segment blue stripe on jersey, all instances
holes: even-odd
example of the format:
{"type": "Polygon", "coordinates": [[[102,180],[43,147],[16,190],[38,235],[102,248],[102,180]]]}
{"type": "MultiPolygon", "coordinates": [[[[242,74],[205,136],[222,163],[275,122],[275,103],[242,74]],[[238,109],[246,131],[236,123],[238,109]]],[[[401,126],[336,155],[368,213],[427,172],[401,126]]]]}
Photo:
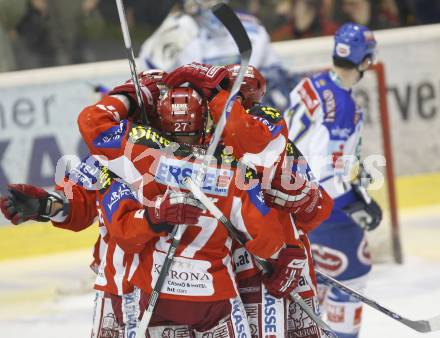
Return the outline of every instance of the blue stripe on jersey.
{"type": "Polygon", "coordinates": [[[252,203],[260,213],[261,215],[266,216],[267,214],[270,210],[264,203],[264,199],[260,184],[258,185],[253,188],[247,191],[248,194],[252,203]]]}
{"type": "Polygon", "coordinates": [[[96,137],[93,141],[94,145],[99,148],[120,148],[123,137],[126,132],[127,128],[127,120],[122,120],[118,126],[114,126],[103,132],[96,137]]]}
{"type": "Polygon", "coordinates": [[[137,201],[130,188],[125,184],[118,181],[114,181],[114,182],[106,192],[102,200],[102,204],[107,218],[111,223],[112,217],[114,213],[119,207],[120,202],[124,200],[130,199],[136,201],[137,201]]]}

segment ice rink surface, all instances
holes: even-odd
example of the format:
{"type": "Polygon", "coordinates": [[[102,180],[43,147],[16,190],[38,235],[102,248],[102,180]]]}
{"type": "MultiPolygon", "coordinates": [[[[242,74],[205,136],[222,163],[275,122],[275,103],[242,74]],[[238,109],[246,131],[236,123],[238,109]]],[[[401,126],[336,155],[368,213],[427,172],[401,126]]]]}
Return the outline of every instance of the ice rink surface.
{"type": "MultiPolygon", "coordinates": [[[[88,263],[91,255],[88,250],[44,257],[0,262],[0,337],[16,338],[78,338],[89,337],[93,308],[92,275],[88,268],[88,263]]],[[[420,212],[402,218],[402,234],[405,259],[405,265],[383,264],[374,266],[366,294],[388,308],[410,319],[427,319],[440,313],[440,223],[439,212],[420,212]]],[[[440,337],[440,331],[427,334],[422,334],[412,330],[365,305],[361,338],[389,338],[440,337]]]]}

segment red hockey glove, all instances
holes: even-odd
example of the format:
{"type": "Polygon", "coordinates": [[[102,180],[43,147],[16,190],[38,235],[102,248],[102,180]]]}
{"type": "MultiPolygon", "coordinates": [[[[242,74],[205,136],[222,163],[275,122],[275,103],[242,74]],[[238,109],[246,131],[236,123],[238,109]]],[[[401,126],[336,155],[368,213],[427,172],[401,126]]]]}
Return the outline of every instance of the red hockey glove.
{"type": "Polygon", "coordinates": [[[271,188],[263,191],[266,204],[270,207],[276,208],[308,218],[312,218],[316,212],[316,209],[320,204],[322,197],[318,185],[311,182],[298,173],[279,174],[277,172],[271,183],[271,188]]]}
{"type": "Polygon", "coordinates": [[[273,267],[273,272],[271,276],[263,276],[263,282],[271,295],[278,298],[287,297],[297,286],[303,269],[306,263],[307,258],[304,249],[299,247],[294,247],[288,246],[280,251],[279,258],[276,260],[270,260],[273,267]]]}
{"type": "Polygon", "coordinates": [[[152,206],[147,207],[147,211],[145,214],[150,227],[156,232],[167,231],[171,231],[173,226],[177,224],[197,224],[200,216],[205,210],[198,200],[194,199],[190,194],[179,192],[173,192],[165,196],[161,195],[156,197],[152,206]]]}
{"type": "MultiPolygon", "coordinates": [[[[151,79],[147,76],[142,76],[143,72],[139,76],[139,82],[147,115],[148,117],[155,112],[157,103],[160,95],[160,91],[157,85],[157,82],[151,79]]],[[[130,101],[130,108],[128,114],[130,116],[136,116],[134,117],[142,116],[143,113],[140,111],[136,95],[135,87],[131,79],[125,83],[112,89],[112,90],[108,92],[108,95],[122,94],[128,97],[130,101]]],[[[126,116],[120,116],[121,120],[127,118],[126,116]]]]}
{"type": "Polygon", "coordinates": [[[222,81],[226,81],[229,74],[226,68],[221,66],[215,66],[193,62],[193,63],[182,66],[165,76],[164,83],[169,87],[175,87],[187,82],[191,83],[199,92],[209,99],[219,91],[222,81]]]}
{"type": "Polygon", "coordinates": [[[41,222],[45,222],[49,221],[49,217],[51,217],[62,211],[67,212],[66,205],[67,201],[63,200],[59,195],[49,193],[43,189],[35,186],[23,184],[14,184],[12,185],[8,185],[8,194],[0,199],[0,207],[5,217],[16,225],[24,222],[28,220],[33,220],[41,222]],[[55,208],[53,204],[55,202],[59,202],[59,207],[55,208]]]}

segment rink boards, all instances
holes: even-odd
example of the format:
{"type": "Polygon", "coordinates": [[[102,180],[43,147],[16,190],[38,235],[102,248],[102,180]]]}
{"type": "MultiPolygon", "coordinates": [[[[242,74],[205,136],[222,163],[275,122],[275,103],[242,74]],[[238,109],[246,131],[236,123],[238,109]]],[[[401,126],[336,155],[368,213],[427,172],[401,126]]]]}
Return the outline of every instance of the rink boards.
{"type": "MultiPolygon", "coordinates": [[[[83,157],[86,152],[77,130],[76,117],[80,109],[98,100],[92,90],[93,85],[104,84],[110,87],[128,78],[130,73],[127,60],[0,74],[0,188],[11,182],[27,183],[43,186],[51,186],[58,159],[63,155],[83,157]]],[[[376,32],[379,45],[378,58],[385,63],[392,124],[392,136],[396,173],[403,176],[397,179],[398,204],[402,208],[440,204],[440,160],[440,138],[427,136],[436,134],[440,129],[440,71],[437,60],[440,50],[440,25],[432,25],[376,32]]],[[[64,230],[54,229],[48,224],[34,224],[14,228],[0,226],[0,260],[91,247],[97,235],[95,228],[80,233],[71,233],[64,230]]],[[[333,43],[330,37],[281,42],[274,45],[286,65],[296,72],[329,65],[329,52],[333,43]]],[[[363,143],[376,142],[365,137],[363,143]]],[[[5,222],[0,217],[0,224],[5,222]]]]}

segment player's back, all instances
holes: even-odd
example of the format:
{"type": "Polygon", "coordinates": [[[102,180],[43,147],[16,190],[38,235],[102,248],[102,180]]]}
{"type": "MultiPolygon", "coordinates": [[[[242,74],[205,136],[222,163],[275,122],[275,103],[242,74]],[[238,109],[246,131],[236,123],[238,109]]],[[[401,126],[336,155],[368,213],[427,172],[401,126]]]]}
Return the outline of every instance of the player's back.
{"type": "MultiPolygon", "coordinates": [[[[188,226],[176,251],[175,261],[167,278],[162,298],[192,301],[213,301],[232,298],[237,294],[231,260],[231,247],[232,241],[225,227],[214,217],[206,211],[199,219],[198,224],[188,226]]],[[[263,257],[267,258],[276,253],[284,242],[276,219],[278,214],[265,206],[258,185],[250,190],[240,189],[240,180],[244,188],[251,176],[250,172],[242,173],[237,169],[238,162],[221,147],[215,154],[219,165],[209,167],[201,188],[214,202],[217,206],[249,240],[249,250],[263,257]],[[275,231],[269,237],[268,229],[275,231]]],[[[201,158],[184,156],[173,157],[164,155],[159,159],[155,175],[156,182],[177,189],[187,190],[182,181],[186,176],[192,176],[201,169],[201,158]]],[[[141,268],[134,274],[133,283],[150,293],[163,263],[170,244],[169,238],[162,237],[157,243],[148,243],[141,256],[141,268]]]]}

